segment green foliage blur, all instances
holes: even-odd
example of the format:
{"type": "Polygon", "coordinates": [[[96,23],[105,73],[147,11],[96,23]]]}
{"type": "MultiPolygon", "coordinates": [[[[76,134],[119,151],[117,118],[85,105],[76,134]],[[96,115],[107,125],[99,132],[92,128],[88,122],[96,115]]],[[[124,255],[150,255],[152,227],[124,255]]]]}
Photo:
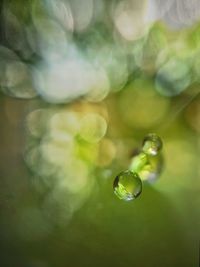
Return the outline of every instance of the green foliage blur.
{"type": "Polygon", "coordinates": [[[185,1],[89,0],[1,0],[0,5],[0,218],[0,267],[75,267],[106,266],[125,267],[129,266],[142,267],[192,267],[198,265],[198,252],[200,229],[199,221],[200,189],[200,170],[199,166],[200,146],[200,31],[198,1],[185,1]],[[163,167],[159,178],[152,184],[144,183],[141,195],[128,203],[118,199],[113,193],[113,181],[118,174],[128,169],[144,138],[148,133],[156,133],[161,137],[163,144],[163,167]]]}

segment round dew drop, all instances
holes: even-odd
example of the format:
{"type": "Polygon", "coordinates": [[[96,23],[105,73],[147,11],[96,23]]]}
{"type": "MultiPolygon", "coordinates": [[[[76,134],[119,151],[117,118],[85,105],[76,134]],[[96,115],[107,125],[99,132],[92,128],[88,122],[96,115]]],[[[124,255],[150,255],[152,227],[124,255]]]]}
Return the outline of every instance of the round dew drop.
{"type": "Polygon", "coordinates": [[[118,198],[123,200],[125,201],[129,201],[135,199],[141,194],[142,190],[142,182],[137,173],[133,173],[132,171],[126,170],[117,175],[114,181],[113,188],[114,188],[114,192],[117,196],[118,198]]]}
{"type": "Polygon", "coordinates": [[[162,148],[162,141],[160,137],[153,133],[149,134],[144,138],[142,147],[142,151],[148,155],[155,156],[159,153],[162,148]]]}

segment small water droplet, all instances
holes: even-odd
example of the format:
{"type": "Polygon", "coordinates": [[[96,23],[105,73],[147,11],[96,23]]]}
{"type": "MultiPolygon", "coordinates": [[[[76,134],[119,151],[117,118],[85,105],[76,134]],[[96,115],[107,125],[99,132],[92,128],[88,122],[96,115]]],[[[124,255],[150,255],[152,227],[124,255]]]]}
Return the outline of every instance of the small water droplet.
{"type": "Polygon", "coordinates": [[[132,200],[136,198],[141,194],[142,190],[142,183],[137,173],[133,173],[132,171],[128,170],[126,170],[117,175],[114,181],[113,188],[114,188],[114,192],[117,196],[118,198],[123,200],[128,201],[132,200]]]}
{"type": "Polygon", "coordinates": [[[148,134],[144,139],[143,142],[142,151],[148,155],[150,155],[154,156],[158,154],[162,148],[162,142],[161,138],[157,135],[153,133],[148,134]]]}

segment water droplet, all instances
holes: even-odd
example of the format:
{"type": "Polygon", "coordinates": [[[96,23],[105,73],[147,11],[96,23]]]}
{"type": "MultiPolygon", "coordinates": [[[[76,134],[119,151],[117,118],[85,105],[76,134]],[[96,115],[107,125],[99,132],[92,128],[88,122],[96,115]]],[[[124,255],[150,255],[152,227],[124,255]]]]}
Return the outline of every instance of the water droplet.
{"type": "Polygon", "coordinates": [[[157,155],[162,148],[162,142],[160,138],[160,137],[153,133],[149,134],[144,138],[143,143],[142,151],[148,155],[152,155],[153,156],[157,155]]]}
{"type": "Polygon", "coordinates": [[[163,158],[161,154],[154,156],[146,154],[143,152],[140,153],[132,158],[132,161],[129,168],[132,172],[136,172],[138,174],[142,181],[154,182],[158,177],[162,170],[163,162],[163,158]]]}
{"type": "Polygon", "coordinates": [[[114,192],[117,196],[118,198],[123,200],[128,201],[132,200],[136,198],[141,194],[142,190],[142,183],[137,173],[133,173],[132,171],[127,170],[122,172],[118,175],[116,177],[113,184],[114,192]]]}

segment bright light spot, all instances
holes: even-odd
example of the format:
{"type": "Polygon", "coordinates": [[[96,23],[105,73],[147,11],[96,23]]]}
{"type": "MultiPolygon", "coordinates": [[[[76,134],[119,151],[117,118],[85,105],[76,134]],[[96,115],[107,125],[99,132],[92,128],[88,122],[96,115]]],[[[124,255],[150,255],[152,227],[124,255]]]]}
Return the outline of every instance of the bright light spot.
{"type": "Polygon", "coordinates": [[[32,135],[35,137],[41,137],[45,132],[47,128],[47,122],[50,115],[48,111],[49,110],[43,109],[37,109],[28,114],[27,118],[26,119],[26,124],[27,128],[31,134],[32,135]]]}
{"type": "Polygon", "coordinates": [[[72,59],[67,59],[59,62],[55,62],[51,64],[44,64],[40,66],[38,70],[36,70],[34,75],[36,86],[36,90],[37,88],[39,94],[47,101],[53,103],[62,103],[67,102],[84,95],[88,93],[90,81],[90,71],[91,67],[89,63],[85,61],[80,58],[76,58],[72,59]]]}
{"type": "Polygon", "coordinates": [[[64,28],[65,29],[71,32],[75,31],[74,30],[74,21],[72,11],[69,2],[61,0],[53,1],[55,0],[46,0],[47,4],[47,8],[49,9],[51,15],[57,20],[61,23],[64,28]]]}
{"type": "MultiPolygon", "coordinates": [[[[98,69],[100,65],[105,71],[108,78],[109,78],[110,88],[114,92],[118,91],[123,88],[123,87],[127,81],[128,77],[128,64],[125,52],[123,50],[116,46],[112,45],[104,45],[98,49],[98,46],[95,50],[90,52],[90,58],[97,70],[98,69]],[[96,53],[96,49],[98,50],[98,53],[96,53]]],[[[102,77],[104,76],[99,76],[102,77]]]]}
{"type": "Polygon", "coordinates": [[[114,14],[114,21],[117,29],[120,33],[126,40],[131,41],[137,39],[143,35],[145,31],[145,27],[142,9],[135,9],[134,4],[132,7],[132,3],[129,1],[121,1],[117,6],[115,11],[114,14]]]}
{"type": "Polygon", "coordinates": [[[94,5],[93,0],[83,0],[85,1],[79,0],[74,0],[70,2],[71,6],[71,8],[74,20],[74,25],[75,31],[80,32],[81,32],[85,31],[92,22],[94,10],[94,5]]]}
{"type": "Polygon", "coordinates": [[[190,26],[194,23],[199,20],[200,14],[199,8],[200,6],[199,0],[184,0],[180,1],[172,0],[163,1],[157,0],[151,0],[151,2],[154,7],[155,10],[156,8],[157,19],[161,19],[170,27],[174,29],[178,29],[183,28],[190,26]]]}
{"type": "Polygon", "coordinates": [[[90,88],[89,92],[86,97],[87,100],[93,102],[99,102],[103,100],[108,94],[110,89],[110,84],[106,71],[103,69],[98,69],[96,70],[91,70],[90,75],[91,78],[90,83],[90,88]]]}
{"type": "Polygon", "coordinates": [[[168,12],[172,5],[174,1],[175,0],[168,0],[164,1],[160,0],[148,0],[149,15],[152,16],[153,16],[153,18],[157,20],[160,19],[168,12]]]}
{"type": "Polygon", "coordinates": [[[190,75],[190,67],[182,60],[172,58],[172,59],[168,60],[158,71],[156,78],[156,88],[159,93],[163,95],[168,97],[177,95],[184,91],[189,85],[191,80],[190,75]]]}
{"type": "Polygon", "coordinates": [[[87,166],[83,161],[79,160],[74,160],[73,163],[73,165],[69,166],[58,174],[58,182],[57,186],[63,188],[64,188],[69,191],[69,192],[74,194],[79,192],[84,189],[85,185],[86,187],[89,181],[90,181],[89,176],[89,170],[87,166]]]}
{"type": "Polygon", "coordinates": [[[104,136],[106,134],[107,128],[107,123],[105,119],[101,116],[99,114],[95,114],[89,113],[91,114],[87,114],[82,118],[81,123],[80,136],[85,140],[90,143],[96,143],[100,141],[104,136]]]}
{"type": "Polygon", "coordinates": [[[40,147],[41,153],[43,158],[48,162],[57,166],[65,166],[63,165],[68,164],[70,165],[74,158],[73,151],[74,145],[72,140],[71,140],[68,142],[62,142],[55,140],[51,140],[45,139],[42,143],[40,147]]]}
{"type": "Polygon", "coordinates": [[[6,94],[13,97],[20,98],[29,99],[35,97],[37,94],[32,85],[32,81],[31,72],[27,65],[20,61],[20,59],[13,52],[8,49],[1,46],[0,49],[0,55],[1,59],[0,66],[0,83],[2,91],[6,94]]]}
{"type": "Polygon", "coordinates": [[[63,57],[66,56],[67,52],[68,44],[67,36],[65,32],[59,24],[52,20],[48,18],[41,18],[35,17],[34,22],[37,32],[38,44],[40,51],[42,55],[47,61],[62,60],[63,57]]]}
{"type": "Polygon", "coordinates": [[[52,116],[52,117],[49,123],[50,129],[50,135],[53,139],[58,140],[68,141],[72,139],[78,132],[80,128],[80,118],[79,114],[74,112],[68,111],[61,111],[52,116]]]}

